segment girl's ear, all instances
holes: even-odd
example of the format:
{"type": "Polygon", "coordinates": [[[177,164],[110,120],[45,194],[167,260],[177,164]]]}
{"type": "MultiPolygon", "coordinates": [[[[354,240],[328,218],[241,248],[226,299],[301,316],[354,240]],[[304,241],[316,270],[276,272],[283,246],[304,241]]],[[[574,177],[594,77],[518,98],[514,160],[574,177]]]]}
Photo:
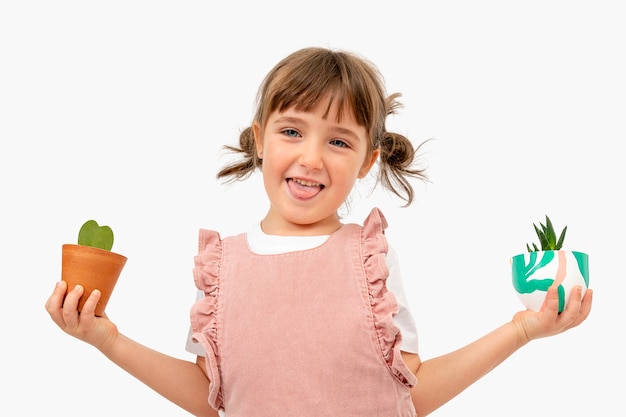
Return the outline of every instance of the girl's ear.
{"type": "Polygon", "coordinates": [[[252,126],[255,144],[256,149],[258,157],[262,159],[263,151],[263,143],[261,129],[260,124],[256,121],[254,121],[252,126]]]}
{"type": "Polygon", "coordinates": [[[365,177],[368,173],[376,161],[380,153],[380,149],[375,149],[372,153],[369,158],[366,158],[359,172],[358,177],[359,179],[365,177]]]}

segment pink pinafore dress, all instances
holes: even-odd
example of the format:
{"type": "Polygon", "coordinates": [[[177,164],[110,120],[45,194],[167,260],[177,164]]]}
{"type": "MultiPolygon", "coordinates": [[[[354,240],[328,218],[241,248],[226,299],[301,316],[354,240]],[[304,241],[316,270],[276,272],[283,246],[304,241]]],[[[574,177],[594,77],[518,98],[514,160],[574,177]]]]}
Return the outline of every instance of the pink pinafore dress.
{"type": "Polygon", "coordinates": [[[191,308],[191,323],[194,341],[201,343],[206,351],[206,366],[211,384],[208,401],[216,409],[225,410],[227,417],[323,417],[412,417],[416,416],[409,390],[418,382],[402,360],[400,350],[401,334],[391,318],[398,311],[395,297],[384,286],[388,275],[386,263],[387,242],[384,235],[387,223],[379,209],[373,209],[363,225],[345,224],[323,244],[313,249],[273,255],[261,255],[250,252],[244,234],[222,239],[216,231],[200,230],[199,252],[195,259],[194,278],[197,286],[206,295],[191,308]]]}

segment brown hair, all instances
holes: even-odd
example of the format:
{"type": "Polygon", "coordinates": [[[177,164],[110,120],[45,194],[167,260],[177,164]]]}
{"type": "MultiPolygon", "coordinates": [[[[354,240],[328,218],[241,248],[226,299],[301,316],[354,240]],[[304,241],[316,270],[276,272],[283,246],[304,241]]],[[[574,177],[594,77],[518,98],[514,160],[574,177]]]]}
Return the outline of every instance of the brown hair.
{"type": "MultiPolygon", "coordinates": [[[[330,103],[337,99],[339,111],[337,118],[341,120],[343,110],[351,109],[358,124],[366,128],[369,136],[368,155],[380,147],[378,182],[404,200],[407,206],[413,202],[414,191],[407,177],[415,177],[427,181],[425,170],[413,167],[418,149],[403,135],[386,131],[385,124],[387,116],[395,113],[400,106],[398,93],[387,96],[384,88],[383,79],[376,67],[366,60],[351,53],[312,47],[296,51],[279,62],[266,76],[257,94],[257,109],[254,119],[263,130],[270,114],[275,111],[280,112],[292,107],[300,111],[310,111],[330,93],[330,103]]],[[[245,179],[257,168],[261,169],[262,162],[256,151],[252,126],[241,131],[238,146],[225,145],[225,149],[242,155],[241,159],[225,166],[218,172],[217,177],[231,181],[245,179]]]]}

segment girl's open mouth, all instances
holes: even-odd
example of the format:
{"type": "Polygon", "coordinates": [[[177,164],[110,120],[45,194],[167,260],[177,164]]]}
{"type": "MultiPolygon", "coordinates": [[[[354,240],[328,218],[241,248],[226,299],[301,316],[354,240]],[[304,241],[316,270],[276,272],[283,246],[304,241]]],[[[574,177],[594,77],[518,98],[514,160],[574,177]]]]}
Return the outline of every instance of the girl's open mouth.
{"type": "Polygon", "coordinates": [[[320,192],[326,187],[324,185],[319,183],[296,178],[287,178],[287,184],[289,189],[293,196],[300,199],[307,199],[311,198],[315,196],[320,192]]]}

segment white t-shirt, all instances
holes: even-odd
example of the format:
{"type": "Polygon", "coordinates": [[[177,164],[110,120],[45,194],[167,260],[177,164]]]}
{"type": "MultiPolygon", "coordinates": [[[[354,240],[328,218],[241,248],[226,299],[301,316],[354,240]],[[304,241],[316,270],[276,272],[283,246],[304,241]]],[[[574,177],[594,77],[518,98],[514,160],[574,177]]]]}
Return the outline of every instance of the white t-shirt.
{"type": "MultiPolygon", "coordinates": [[[[386,258],[389,274],[386,284],[388,290],[394,294],[398,304],[398,312],[393,318],[394,324],[400,329],[402,336],[401,350],[410,353],[418,353],[418,338],[416,326],[412,315],[409,309],[404,290],[397,254],[390,245],[386,258]]],[[[281,236],[264,234],[259,223],[250,228],[245,235],[249,247],[252,252],[263,255],[276,254],[310,249],[321,245],[328,239],[329,235],[317,236],[281,236]]],[[[205,351],[200,343],[194,343],[192,339],[192,332],[190,327],[186,345],[186,351],[199,356],[205,356],[205,351]]],[[[204,298],[204,292],[198,289],[197,300],[204,298]]]]}

